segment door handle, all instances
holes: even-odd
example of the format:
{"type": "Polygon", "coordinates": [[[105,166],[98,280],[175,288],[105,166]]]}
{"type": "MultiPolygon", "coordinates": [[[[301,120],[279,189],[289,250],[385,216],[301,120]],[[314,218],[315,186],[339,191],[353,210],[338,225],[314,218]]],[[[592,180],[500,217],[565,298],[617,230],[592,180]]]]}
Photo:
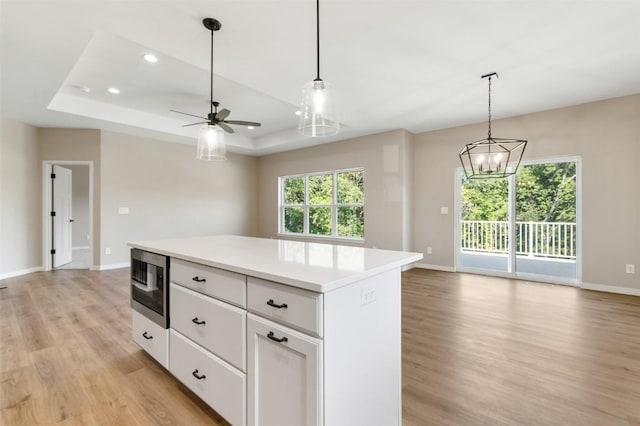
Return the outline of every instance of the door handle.
{"type": "Polygon", "coordinates": [[[197,374],[199,373],[198,369],[197,369],[193,371],[192,374],[196,379],[201,380],[205,379],[206,377],[207,376],[203,374],[201,375],[197,374]]]}
{"type": "Polygon", "coordinates": [[[279,338],[275,337],[273,332],[271,330],[267,335],[268,338],[279,343],[286,342],[288,342],[288,338],[286,337],[279,338]]]}
{"type": "Polygon", "coordinates": [[[198,317],[196,317],[192,319],[193,324],[202,325],[206,324],[206,321],[204,320],[198,320],[198,317]]]}
{"type": "Polygon", "coordinates": [[[286,308],[289,306],[285,303],[279,305],[275,303],[273,299],[269,299],[266,303],[268,305],[279,309],[286,308]]]}
{"type": "Polygon", "coordinates": [[[70,219],[69,222],[72,223],[76,221],[74,219],[70,219]]]}

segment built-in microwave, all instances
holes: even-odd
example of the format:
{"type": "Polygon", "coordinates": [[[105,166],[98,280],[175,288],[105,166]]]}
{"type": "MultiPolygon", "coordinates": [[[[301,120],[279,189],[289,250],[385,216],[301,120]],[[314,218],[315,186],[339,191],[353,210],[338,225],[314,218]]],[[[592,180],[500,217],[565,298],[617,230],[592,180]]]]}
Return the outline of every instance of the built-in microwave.
{"type": "Polygon", "coordinates": [[[137,249],[131,249],[131,306],[132,308],[166,329],[169,327],[169,309],[168,305],[169,279],[169,257],[137,249]]]}

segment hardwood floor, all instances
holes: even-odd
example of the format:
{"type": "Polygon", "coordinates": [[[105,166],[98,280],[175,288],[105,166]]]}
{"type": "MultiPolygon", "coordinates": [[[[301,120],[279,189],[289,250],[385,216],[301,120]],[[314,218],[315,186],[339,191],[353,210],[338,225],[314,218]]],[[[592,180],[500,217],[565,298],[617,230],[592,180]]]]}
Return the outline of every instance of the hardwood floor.
{"type": "MultiPolygon", "coordinates": [[[[413,269],[403,274],[403,417],[405,425],[640,425],[640,298],[579,290],[574,288],[480,276],[413,269]]],[[[128,269],[98,272],[61,270],[0,281],[0,318],[0,421],[8,425],[226,425],[223,420],[137,347],[130,337],[128,269]]]]}

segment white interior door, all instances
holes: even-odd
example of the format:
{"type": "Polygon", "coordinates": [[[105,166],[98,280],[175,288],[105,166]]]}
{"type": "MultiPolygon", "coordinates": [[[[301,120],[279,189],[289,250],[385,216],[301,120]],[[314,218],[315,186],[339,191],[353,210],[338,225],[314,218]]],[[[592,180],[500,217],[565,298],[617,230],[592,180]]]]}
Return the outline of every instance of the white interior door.
{"type": "Polygon", "coordinates": [[[56,176],[53,179],[53,210],[56,214],[53,217],[53,244],[55,252],[53,255],[53,267],[59,267],[72,261],[72,227],[72,171],[66,168],[59,166],[52,166],[52,173],[56,176]]]}

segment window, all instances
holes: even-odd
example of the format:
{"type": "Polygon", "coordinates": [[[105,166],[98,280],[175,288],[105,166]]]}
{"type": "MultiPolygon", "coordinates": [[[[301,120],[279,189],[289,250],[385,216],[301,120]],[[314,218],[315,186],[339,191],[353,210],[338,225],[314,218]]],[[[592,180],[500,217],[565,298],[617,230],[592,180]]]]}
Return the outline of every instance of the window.
{"type": "Polygon", "coordinates": [[[364,239],[364,169],[345,170],[312,174],[280,177],[279,183],[280,189],[280,214],[279,221],[280,233],[287,234],[354,239],[364,239]]]}

